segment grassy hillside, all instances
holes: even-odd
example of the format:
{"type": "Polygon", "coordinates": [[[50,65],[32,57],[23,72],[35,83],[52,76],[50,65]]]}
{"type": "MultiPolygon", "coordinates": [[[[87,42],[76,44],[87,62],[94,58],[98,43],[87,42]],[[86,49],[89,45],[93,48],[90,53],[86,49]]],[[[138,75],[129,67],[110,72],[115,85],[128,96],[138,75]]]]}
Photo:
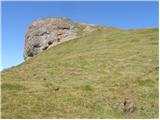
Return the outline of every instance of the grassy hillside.
{"type": "Polygon", "coordinates": [[[158,39],[158,29],[127,30],[114,29],[108,28],[99,28],[97,31],[71,41],[68,41],[58,45],[50,49],[15,67],[2,71],[2,118],[158,118],[158,39]],[[127,97],[131,97],[136,108],[134,112],[123,112],[123,103],[127,97]]]}

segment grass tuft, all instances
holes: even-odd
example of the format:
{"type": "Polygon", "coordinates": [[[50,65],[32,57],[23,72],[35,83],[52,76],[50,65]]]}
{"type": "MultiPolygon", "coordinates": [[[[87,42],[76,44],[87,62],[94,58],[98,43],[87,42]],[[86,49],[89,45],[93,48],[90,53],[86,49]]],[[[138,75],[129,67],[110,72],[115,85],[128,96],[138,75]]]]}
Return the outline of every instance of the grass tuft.
{"type": "Polygon", "coordinates": [[[140,86],[151,86],[155,84],[157,84],[152,80],[146,79],[148,80],[137,80],[136,83],[140,86]]]}
{"type": "Polygon", "coordinates": [[[4,83],[6,84],[2,84],[1,88],[4,90],[12,90],[10,91],[14,90],[18,91],[27,89],[23,86],[18,84],[12,84],[4,83]]]}

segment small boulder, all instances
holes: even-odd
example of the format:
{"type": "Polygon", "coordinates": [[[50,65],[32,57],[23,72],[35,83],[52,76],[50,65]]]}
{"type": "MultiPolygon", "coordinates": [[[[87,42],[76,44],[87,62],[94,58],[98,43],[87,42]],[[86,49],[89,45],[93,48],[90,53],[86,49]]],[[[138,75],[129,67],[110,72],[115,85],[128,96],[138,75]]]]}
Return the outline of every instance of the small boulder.
{"type": "Polygon", "coordinates": [[[126,97],[123,103],[124,107],[123,108],[124,113],[131,113],[135,112],[137,108],[132,98],[131,97],[127,97],[127,99],[126,97]]]}

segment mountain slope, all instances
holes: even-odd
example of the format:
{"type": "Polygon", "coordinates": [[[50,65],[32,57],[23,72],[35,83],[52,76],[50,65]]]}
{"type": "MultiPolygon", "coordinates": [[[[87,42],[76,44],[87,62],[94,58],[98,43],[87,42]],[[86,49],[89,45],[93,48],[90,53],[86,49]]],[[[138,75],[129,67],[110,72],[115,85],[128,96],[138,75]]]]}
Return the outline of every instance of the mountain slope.
{"type": "Polygon", "coordinates": [[[71,41],[68,41],[58,45],[43,52],[29,60],[15,67],[2,71],[2,118],[158,118],[158,39],[158,29],[127,30],[113,29],[109,27],[97,27],[98,30],[71,41]],[[130,105],[131,109],[125,108],[126,98],[132,99],[130,105]]]}

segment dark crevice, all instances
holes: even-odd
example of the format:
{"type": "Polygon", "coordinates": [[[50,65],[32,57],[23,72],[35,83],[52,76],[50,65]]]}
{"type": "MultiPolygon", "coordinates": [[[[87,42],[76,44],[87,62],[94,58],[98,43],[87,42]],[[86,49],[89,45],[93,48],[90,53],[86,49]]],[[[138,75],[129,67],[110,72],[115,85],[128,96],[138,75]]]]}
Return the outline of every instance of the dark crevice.
{"type": "Polygon", "coordinates": [[[47,32],[45,32],[41,34],[41,36],[50,34],[47,32]]]}
{"type": "Polygon", "coordinates": [[[55,40],[54,38],[54,42],[60,42],[60,38],[56,38],[55,40]]]}
{"type": "Polygon", "coordinates": [[[37,34],[34,36],[42,36],[50,34],[47,32],[42,32],[44,33],[37,34]]]}
{"type": "Polygon", "coordinates": [[[33,47],[35,48],[39,48],[41,46],[38,44],[34,44],[33,47]]]}
{"type": "Polygon", "coordinates": [[[50,41],[49,40],[48,45],[50,45],[54,42],[52,41],[50,41]]]}
{"type": "Polygon", "coordinates": [[[33,57],[33,53],[29,53],[28,55],[29,57],[33,57]]]}
{"type": "Polygon", "coordinates": [[[57,27],[58,29],[63,30],[69,30],[71,28],[67,27],[57,27]]]}
{"type": "Polygon", "coordinates": [[[45,50],[49,47],[47,46],[42,49],[45,50]]]}

